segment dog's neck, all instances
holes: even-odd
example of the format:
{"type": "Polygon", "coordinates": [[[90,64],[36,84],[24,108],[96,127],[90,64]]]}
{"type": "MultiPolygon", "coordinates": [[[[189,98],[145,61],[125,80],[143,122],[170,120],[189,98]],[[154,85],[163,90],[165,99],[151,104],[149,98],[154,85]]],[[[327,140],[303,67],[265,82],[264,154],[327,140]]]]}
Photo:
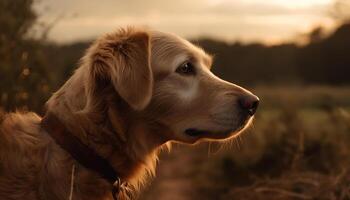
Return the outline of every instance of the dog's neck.
{"type": "MultiPolygon", "coordinates": [[[[130,115],[135,115],[135,113],[122,107],[118,107],[116,103],[121,100],[116,96],[109,97],[103,96],[97,97],[105,100],[100,106],[90,107],[85,106],[88,102],[85,81],[86,76],[79,76],[75,73],[50,99],[47,104],[47,112],[51,112],[59,118],[69,131],[82,141],[86,145],[95,150],[97,154],[108,160],[115,170],[120,174],[122,179],[137,188],[145,181],[147,177],[154,174],[155,166],[158,152],[161,146],[165,146],[166,141],[157,130],[161,129],[160,127],[156,128],[145,123],[140,116],[135,117],[131,120],[130,115]]],[[[84,70],[83,66],[77,70],[84,70]]]]}

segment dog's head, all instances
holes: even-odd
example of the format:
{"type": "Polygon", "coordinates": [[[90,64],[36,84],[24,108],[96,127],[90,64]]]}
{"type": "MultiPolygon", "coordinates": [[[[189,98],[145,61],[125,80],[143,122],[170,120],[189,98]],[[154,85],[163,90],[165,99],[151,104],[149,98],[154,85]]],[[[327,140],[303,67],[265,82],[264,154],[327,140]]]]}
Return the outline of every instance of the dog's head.
{"type": "MultiPolygon", "coordinates": [[[[167,140],[189,143],[193,143],[202,139],[223,140],[238,134],[248,125],[256,111],[259,102],[258,98],[250,92],[234,84],[225,81],[215,76],[210,70],[212,63],[212,57],[206,53],[200,48],[181,38],[171,34],[156,32],[148,32],[131,29],[126,29],[114,34],[105,36],[95,44],[91,67],[93,82],[98,82],[103,85],[105,79],[109,79],[118,94],[134,113],[141,119],[150,124],[159,124],[167,130],[164,134],[167,140]]],[[[90,87],[90,93],[100,89],[95,85],[90,87]]]]}

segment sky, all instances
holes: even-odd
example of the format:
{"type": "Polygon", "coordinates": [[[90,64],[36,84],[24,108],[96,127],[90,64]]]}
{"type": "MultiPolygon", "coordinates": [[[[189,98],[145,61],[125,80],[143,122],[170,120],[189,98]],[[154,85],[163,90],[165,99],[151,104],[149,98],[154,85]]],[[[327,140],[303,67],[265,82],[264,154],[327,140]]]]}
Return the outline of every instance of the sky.
{"type": "Polygon", "coordinates": [[[93,39],[104,33],[110,32],[126,25],[143,26],[162,31],[171,32],[190,39],[201,37],[212,38],[232,42],[236,41],[247,42],[261,42],[272,44],[289,41],[309,32],[316,26],[322,26],[330,28],[335,26],[334,19],[328,14],[333,4],[333,0],[41,0],[34,5],[39,17],[39,21],[48,24],[54,24],[48,35],[49,39],[59,43],[68,43],[77,41],[93,39]]]}

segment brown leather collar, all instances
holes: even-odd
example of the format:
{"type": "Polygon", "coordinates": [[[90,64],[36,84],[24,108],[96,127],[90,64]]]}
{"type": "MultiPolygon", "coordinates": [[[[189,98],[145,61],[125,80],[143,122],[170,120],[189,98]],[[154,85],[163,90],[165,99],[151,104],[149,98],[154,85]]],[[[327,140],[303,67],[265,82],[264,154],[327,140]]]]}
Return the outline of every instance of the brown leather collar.
{"type": "Polygon", "coordinates": [[[65,126],[55,115],[51,113],[47,113],[41,121],[41,125],[60,147],[66,151],[77,161],[83,166],[95,172],[110,183],[113,187],[112,188],[112,194],[115,199],[118,194],[122,184],[120,181],[119,175],[113,168],[108,161],[100,156],[93,150],[86,145],[82,143],[79,139],[69,132],[65,126]]]}

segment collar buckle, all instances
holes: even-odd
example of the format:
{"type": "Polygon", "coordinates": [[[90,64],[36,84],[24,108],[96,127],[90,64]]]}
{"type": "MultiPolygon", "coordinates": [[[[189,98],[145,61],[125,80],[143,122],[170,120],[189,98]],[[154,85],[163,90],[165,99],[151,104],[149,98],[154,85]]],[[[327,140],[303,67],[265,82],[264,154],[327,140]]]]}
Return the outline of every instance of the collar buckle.
{"type": "Polygon", "coordinates": [[[129,198],[127,199],[132,199],[132,190],[129,186],[127,182],[122,182],[119,176],[112,186],[112,195],[114,200],[118,200],[118,197],[120,193],[123,193],[123,196],[127,196],[129,198]]]}

